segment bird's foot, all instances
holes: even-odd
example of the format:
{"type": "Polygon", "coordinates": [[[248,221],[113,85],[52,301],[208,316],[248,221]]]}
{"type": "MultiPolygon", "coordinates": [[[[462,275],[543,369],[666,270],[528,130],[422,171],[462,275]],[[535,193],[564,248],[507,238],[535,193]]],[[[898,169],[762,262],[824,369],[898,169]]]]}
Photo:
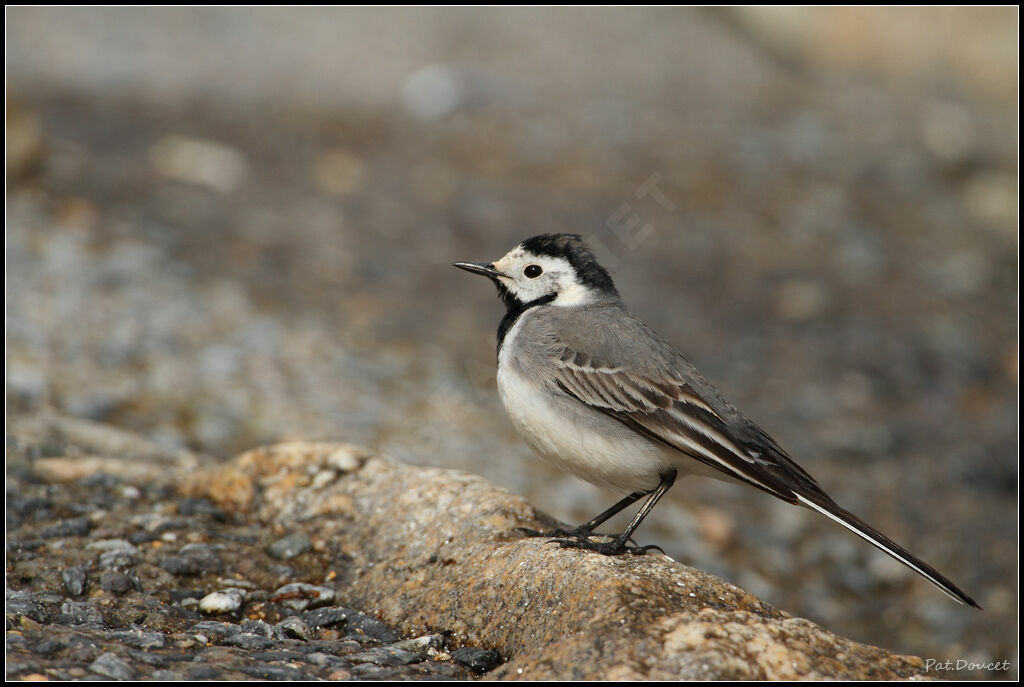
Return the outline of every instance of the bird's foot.
{"type": "Polygon", "coordinates": [[[648,551],[654,549],[664,554],[663,550],[656,545],[640,546],[634,543],[629,543],[633,540],[621,541],[617,538],[607,542],[596,542],[585,536],[571,538],[558,538],[550,539],[548,543],[557,543],[561,549],[576,548],[596,552],[604,555],[615,556],[627,553],[633,555],[644,555],[648,551]]]}

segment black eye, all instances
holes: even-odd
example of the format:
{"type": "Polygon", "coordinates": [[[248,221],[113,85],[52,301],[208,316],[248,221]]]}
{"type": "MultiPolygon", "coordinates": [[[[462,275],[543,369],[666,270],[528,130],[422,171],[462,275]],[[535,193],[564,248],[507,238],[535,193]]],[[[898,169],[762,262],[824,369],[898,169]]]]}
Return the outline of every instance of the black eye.
{"type": "Polygon", "coordinates": [[[530,279],[534,279],[540,276],[543,272],[542,268],[538,265],[532,264],[525,267],[524,271],[524,275],[530,279]]]}

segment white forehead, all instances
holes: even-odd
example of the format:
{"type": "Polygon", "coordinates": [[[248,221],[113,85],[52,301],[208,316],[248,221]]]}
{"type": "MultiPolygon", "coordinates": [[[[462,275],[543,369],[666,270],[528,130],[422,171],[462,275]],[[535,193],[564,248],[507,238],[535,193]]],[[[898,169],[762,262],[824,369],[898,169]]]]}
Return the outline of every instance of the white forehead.
{"type": "Polygon", "coordinates": [[[521,270],[525,265],[536,264],[542,267],[545,272],[571,270],[571,265],[566,259],[558,257],[536,255],[528,251],[520,245],[514,248],[494,264],[494,268],[511,276],[513,271],[517,269],[521,270]]]}

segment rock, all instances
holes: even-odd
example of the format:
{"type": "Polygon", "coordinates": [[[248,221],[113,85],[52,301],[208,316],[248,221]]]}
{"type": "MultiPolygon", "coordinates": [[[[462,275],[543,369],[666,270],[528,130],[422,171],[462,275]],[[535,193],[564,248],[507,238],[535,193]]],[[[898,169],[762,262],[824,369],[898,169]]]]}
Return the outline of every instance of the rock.
{"type": "Polygon", "coordinates": [[[303,532],[297,532],[281,538],[272,543],[268,548],[268,553],[276,558],[283,560],[287,560],[309,551],[312,547],[311,541],[308,535],[303,532]]]}
{"type": "Polygon", "coordinates": [[[62,584],[69,595],[74,596],[80,596],[86,592],[88,581],[87,567],[82,565],[66,568],[61,572],[62,584]]]}
{"type": "Polygon", "coordinates": [[[106,539],[92,542],[88,544],[86,548],[91,549],[97,549],[105,552],[118,551],[124,552],[130,554],[138,553],[138,549],[130,542],[124,539],[106,539]]]}
{"type": "Polygon", "coordinates": [[[152,677],[153,680],[159,682],[179,682],[184,680],[184,676],[176,671],[168,670],[158,670],[153,672],[152,677]]]}
{"type": "Polygon", "coordinates": [[[135,676],[135,672],[130,665],[113,653],[104,653],[94,660],[89,667],[91,671],[108,678],[115,680],[132,680],[135,676]]]}
{"type": "MultiPolygon", "coordinates": [[[[585,680],[774,679],[891,679],[924,676],[924,661],[843,639],[808,621],[793,618],[736,587],[657,553],[611,558],[577,550],[563,550],[540,538],[523,538],[514,528],[550,529],[555,523],[522,500],[476,476],[454,471],[398,465],[379,458],[363,457],[361,466],[336,480],[313,486],[309,477],[325,467],[336,445],[292,443],[244,453],[232,464],[195,478],[189,491],[226,505],[240,505],[233,496],[245,492],[251,516],[280,526],[318,518],[337,525],[335,543],[352,557],[346,596],[355,606],[378,609],[378,620],[342,609],[318,609],[302,616],[311,628],[346,620],[346,631],[376,632],[390,625],[418,635],[438,627],[452,631],[452,644],[488,648],[508,661],[491,673],[498,678],[585,680]],[[219,501],[216,489],[228,474],[233,488],[219,501]]],[[[476,654],[476,667],[486,669],[484,654],[476,654]]]]}
{"type": "Polygon", "coordinates": [[[387,666],[406,665],[422,661],[424,659],[423,655],[418,653],[404,650],[387,647],[379,647],[345,657],[353,663],[372,663],[376,665],[387,666]]]}
{"type": "Polygon", "coordinates": [[[44,529],[40,532],[40,536],[44,538],[53,538],[79,536],[85,536],[91,531],[93,524],[86,516],[62,520],[55,524],[44,529]]]}
{"type": "Polygon", "coordinates": [[[105,570],[115,568],[126,568],[131,566],[133,562],[133,558],[129,552],[125,550],[114,550],[112,551],[106,551],[99,556],[98,563],[99,567],[105,570]]]}
{"type": "Polygon", "coordinates": [[[346,623],[349,614],[346,609],[339,607],[333,607],[318,609],[314,611],[304,613],[302,618],[307,625],[313,629],[326,628],[341,626],[346,623]]]}
{"type": "Polygon", "coordinates": [[[108,592],[117,596],[122,596],[135,588],[135,580],[127,574],[114,570],[105,570],[101,573],[100,580],[100,584],[101,588],[108,592]]]}
{"type": "Polygon", "coordinates": [[[275,625],[275,628],[284,636],[308,641],[312,636],[309,627],[298,616],[289,616],[275,625]]]}
{"type": "Polygon", "coordinates": [[[210,593],[200,600],[199,607],[203,612],[210,614],[217,614],[232,613],[238,610],[241,606],[245,599],[245,592],[239,589],[229,588],[230,589],[221,590],[210,593]]]}
{"type": "Polygon", "coordinates": [[[398,641],[399,637],[392,629],[382,622],[358,612],[349,612],[347,619],[347,624],[346,629],[349,636],[360,634],[386,643],[390,643],[398,641]]]}
{"type": "Polygon", "coordinates": [[[299,668],[287,665],[258,665],[240,669],[244,673],[261,680],[290,681],[304,681],[310,678],[299,668]]]}
{"type": "Polygon", "coordinates": [[[222,638],[229,637],[242,631],[238,625],[230,623],[211,621],[202,621],[190,627],[189,632],[193,634],[212,635],[222,638]]]}
{"type": "Polygon", "coordinates": [[[450,653],[453,659],[469,668],[476,674],[482,674],[491,670],[501,664],[501,656],[496,651],[472,647],[464,647],[450,653]]]}
{"type": "Polygon", "coordinates": [[[274,630],[273,626],[261,620],[247,620],[240,625],[242,632],[254,634],[268,639],[281,638],[274,630]]]}
{"type": "Polygon", "coordinates": [[[401,649],[407,651],[411,651],[426,656],[431,650],[438,651],[444,648],[445,641],[444,636],[437,634],[432,634],[398,642],[392,645],[392,648],[401,649]]]}
{"type": "Polygon", "coordinates": [[[219,556],[213,548],[205,544],[189,544],[181,548],[178,555],[165,558],[160,563],[161,568],[175,575],[188,576],[197,575],[207,572],[219,572],[223,570],[223,564],[219,556]]]}
{"type": "Polygon", "coordinates": [[[130,630],[111,631],[107,633],[108,639],[113,639],[136,648],[146,650],[163,648],[165,644],[165,637],[163,633],[157,632],[148,632],[136,629],[130,630]]]}
{"type": "Polygon", "coordinates": [[[33,593],[17,590],[5,589],[5,616],[10,621],[27,617],[37,621],[41,621],[45,619],[45,615],[41,606],[33,593]]]}
{"type": "Polygon", "coordinates": [[[291,583],[281,587],[274,592],[271,600],[282,605],[299,611],[324,606],[334,601],[335,591],[331,588],[303,583],[291,583]]]}
{"type": "Polygon", "coordinates": [[[78,602],[66,600],[60,606],[57,622],[68,625],[79,625],[91,627],[103,627],[104,623],[103,618],[99,610],[92,605],[86,602],[78,602]]]}
{"type": "Polygon", "coordinates": [[[275,644],[273,640],[254,633],[246,632],[240,632],[225,639],[225,644],[239,647],[244,649],[257,650],[267,649],[275,644]]]}

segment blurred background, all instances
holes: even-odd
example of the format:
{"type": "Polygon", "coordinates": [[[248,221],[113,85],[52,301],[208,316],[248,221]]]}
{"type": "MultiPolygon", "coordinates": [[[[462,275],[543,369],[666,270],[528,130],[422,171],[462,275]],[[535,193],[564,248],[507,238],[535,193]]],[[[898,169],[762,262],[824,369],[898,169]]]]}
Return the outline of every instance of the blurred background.
{"type": "Polygon", "coordinates": [[[855,639],[936,660],[1012,661],[1010,672],[962,672],[959,677],[1016,677],[1017,640],[1018,18],[1017,8],[306,9],[14,7],[7,17],[6,393],[9,416],[46,408],[143,433],[156,442],[224,458],[264,442],[324,439],[362,443],[405,462],[470,470],[524,496],[563,521],[581,523],[617,498],[545,466],[527,450],[504,415],[494,384],[494,332],[503,311],[490,284],[450,267],[454,260],[491,261],[534,233],[572,231],[588,236],[634,312],[685,352],[732,401],[769,431],[839,501],[949,575],[987,609],[981,613],[958,606],[897,563],[819,516],[739,487],[697,478],[679,483],[639,533],[682,562],[720,575],[783,609],[855,639]]]}

